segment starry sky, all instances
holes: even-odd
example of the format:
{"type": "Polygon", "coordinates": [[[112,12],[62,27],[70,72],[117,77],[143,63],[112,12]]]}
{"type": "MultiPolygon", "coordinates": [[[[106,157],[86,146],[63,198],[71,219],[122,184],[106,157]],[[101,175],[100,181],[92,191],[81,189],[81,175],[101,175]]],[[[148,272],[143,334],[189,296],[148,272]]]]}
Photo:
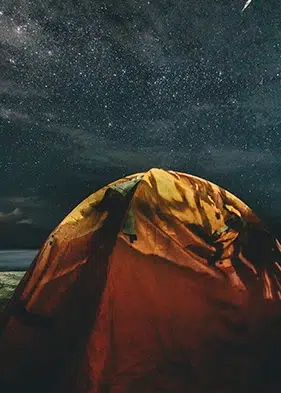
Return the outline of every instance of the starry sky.
{"type": "Polygon", "coordinates": [[[73,207],[92,192],[111,181],[125,175],[155,167],[178,170],[206,178],[231,191],[251,206],[256,213],[274,222],[281,221],[281,109],[281,7],[280,0],[150,0],[98,0],[64,1],[0,0],[0,95],[0,231],[8,225],[16,236],[25,227],[53,229],[73,207]]]}

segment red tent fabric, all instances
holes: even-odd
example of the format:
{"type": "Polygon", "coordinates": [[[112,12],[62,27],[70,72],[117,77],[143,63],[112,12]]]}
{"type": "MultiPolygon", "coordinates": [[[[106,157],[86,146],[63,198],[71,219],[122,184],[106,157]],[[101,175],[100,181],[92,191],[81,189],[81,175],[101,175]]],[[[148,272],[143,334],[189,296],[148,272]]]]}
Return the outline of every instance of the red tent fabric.
{"type": "Polygon", "coordinates": [[[249,207],[233,195],[208,181],[177,172],[154,169],[116,181],[94,193],[69,214],[48,238],[14,294],[1,319],[0,332],[0,392],[81,393],[184,393],[281,392],[279,362],[274,359],[280,350],[281,281],[280,244],[269,233],[249,207]]]}

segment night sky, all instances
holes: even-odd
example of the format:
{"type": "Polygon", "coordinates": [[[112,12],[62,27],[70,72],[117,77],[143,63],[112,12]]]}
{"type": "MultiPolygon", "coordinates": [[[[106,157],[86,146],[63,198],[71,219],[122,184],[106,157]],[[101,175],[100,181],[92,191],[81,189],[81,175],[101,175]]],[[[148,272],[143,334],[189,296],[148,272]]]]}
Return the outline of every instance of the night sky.
{"type": "MultiPolygon", "coordinates": [[[[247,0],[166,0],[24,1],[2,0],[0,8],[0,92],[1,96],[0,117],[0,234],[8,228],[15,238],[28,230],[53,229],[73,207],[92,192],[109,182],[125,175],[155,167],[184,171],[210,180],[229,190],[250,205],[256,213],[272,222],[281,222],[281,25],[281,0],[251,0],[242,12],[247,0]]],[[[8,246],[1,238],[0,247],[8,246]]]]}

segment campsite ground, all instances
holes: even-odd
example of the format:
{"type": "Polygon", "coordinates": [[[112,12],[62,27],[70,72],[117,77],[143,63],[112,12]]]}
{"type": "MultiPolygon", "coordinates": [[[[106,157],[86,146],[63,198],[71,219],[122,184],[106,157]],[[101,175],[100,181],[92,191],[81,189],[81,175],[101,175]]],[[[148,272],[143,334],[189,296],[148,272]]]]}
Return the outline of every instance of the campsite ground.
{"type": "Polygon", "coordinates": [[[16,271],[8,271],[6,272],[0,272],[0,311],[3,309],[8,300],[11,296],[15,289],[18,284],[23,276],[25,272],[21,271],[20,272],[16,271]]]}

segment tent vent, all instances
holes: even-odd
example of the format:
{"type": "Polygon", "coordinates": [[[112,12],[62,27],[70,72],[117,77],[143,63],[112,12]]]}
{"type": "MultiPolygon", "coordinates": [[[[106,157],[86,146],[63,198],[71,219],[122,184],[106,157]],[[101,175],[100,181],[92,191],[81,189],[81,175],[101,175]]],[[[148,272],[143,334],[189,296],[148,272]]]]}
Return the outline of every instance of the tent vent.
{"type": "Polygon", "coordinates": [[[141,179],[141,177],[139,176],[125,182],[115,184],[110,187],[112,189],[118,192],[124,196],[126,196],[131,190],[141,179]]]}
{"type": "Polygon", "coordinates": [[[130,242],[133,243],[137,238],[136,234],[136,230],[135,221],[132,209],[130,208],[127,213],[123,227],[123,230],[122,230],[124,234],[129,235],[130,238],[130,242]]]}

